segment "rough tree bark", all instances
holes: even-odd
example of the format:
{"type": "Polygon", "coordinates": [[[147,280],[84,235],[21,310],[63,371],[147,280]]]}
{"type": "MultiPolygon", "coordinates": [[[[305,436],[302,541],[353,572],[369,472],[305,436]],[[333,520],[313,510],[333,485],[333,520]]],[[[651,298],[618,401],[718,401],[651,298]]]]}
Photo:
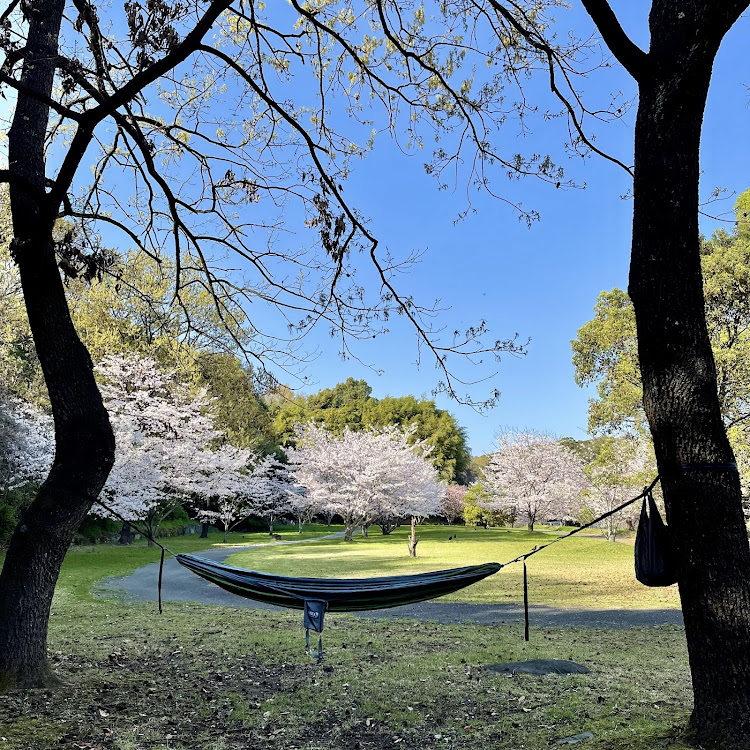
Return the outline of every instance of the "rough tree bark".
{"type": "MultiPolygon", "coordinates": [[[[57,264],[52,234],[57,209],[46,198],[44,144],[49,112],[47,105],[30,96],[19,96],[8,139],[11,207],[14,237],[11,248],[18,264],[30,324],[54,414],[57,451],[52,469],[33,503],[23,515],[13,534],[0,578],[0,690],[47,685],[54,681],[46,657],[47,625],[52,598],[62,562],[78,526],[102,488],[114,459],[114,437],[94,379],[91,359],[79,339],[71,321],[57,264]]],[[[65,0],[45,0],[35,3],[29,15],[28,50],[20,82],[31,91],[50,97],[52,90],[58,36],[65,0]]]]}
{"type": "Polygon", "coordinates": [[[750,746],[750,550],[742,511],[739,473],[719,467],[735,461],[720,415],[714,360],[706,326],[699,253],[699,150],[702,120],[715,56],[722,39],[748,2],[655,0],[650,16],[651,46],[647,56],[634,58],[633,71],[639,83],[639,101],[635,137],[634,220],[629,290],[636,316],[645,408],[650,425],[662,479],[668,524],[671,528],[680,565],[679,582],[695,699],[691,723],[699,741],[717,740],[722,747],[750,746]],[[714,464],[713,468],[700,470],[697,465],[714,464]]]}
{"type": "Polygon", "coordinates": [[[349,542],[353,540],[353,535],[356,528],[356,524],[353,519],[346,517],[344,519],[345,528],[344,537],[345,541],[349,542]]]}

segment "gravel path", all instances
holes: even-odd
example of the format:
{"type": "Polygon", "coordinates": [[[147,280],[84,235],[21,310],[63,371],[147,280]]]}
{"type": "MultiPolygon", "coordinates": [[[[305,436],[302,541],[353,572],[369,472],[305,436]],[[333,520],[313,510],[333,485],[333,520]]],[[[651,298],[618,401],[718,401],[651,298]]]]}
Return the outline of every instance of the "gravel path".
{"type": "MultiPolygon", "coordinates": [[[[646,626],[671,625],[683,626],[682,611],[673,609],[635,610],[614,609],[594,610],[579,610],[558,608],[541,605],[529,605],[531,626],[548,627],[583,627],[617,629],[646,626]]],[[[472,623],[490,625],[517,623],[523,620],[523,604],[472,604],[429,601],[415,604],[355,614],[367,618],[406,618],[450,624],[472,623]]],[[[232,595],[200,578],[181,566],[173,558],[167,558],[164,567],[162,597],[164,601],[183,602],[196,602],[213,605],[262,609],[279,609],[273,606],[232,595]]],[[[126,577],[103,579],[96,588],[101,592],[120,592],[133,601],[155,601],[157,597],[158,563],[153,563],[138,569],[126,577]]],[[[197,555],[220,563],[238,551],[261,546],[257,544],[201,550],[197,555]]],[[[281,541],[274,544],[295,544],[310,540],[281,541]]],[[[339,533],[319,538],[328,539],[344,535],[339,533]]]]}

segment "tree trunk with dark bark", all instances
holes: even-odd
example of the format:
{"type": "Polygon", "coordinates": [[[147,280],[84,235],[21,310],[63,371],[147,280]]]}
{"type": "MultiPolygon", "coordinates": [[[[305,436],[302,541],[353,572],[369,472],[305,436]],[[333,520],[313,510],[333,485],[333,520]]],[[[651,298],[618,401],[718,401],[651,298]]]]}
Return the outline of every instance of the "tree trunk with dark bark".
{"type": "Polygon", "coordinates": [[[209,534],[209,524],[206,522],[202,522],[201,525],[201,533],[199,538],[203,539],[207,539],[209,534]]]}
{"type": "Polygon", "coordinates": [[[391,520],[383,521],[379,524],[383,535],[388,535],[392,533],[396,527],[395,521],[391,520]]]}
{"type": "Polygon", "coordinates": [[[645,408],[662,477],[667,520],[673,536],[679,564],[679,583],[695,700],[691,723],[699,741],[718,740],[721,747],[749,747],[750,741],[750,551],[742,510],[738,471],[721,467],[735,461],[720,414],[713,355],[706,326],[699,251],[698,202],[700,133],[713,60],[726,28],[717,28],[715,3],[654,3],[651,16],[652,37],[648,72],[641,79],[635,139],[634,226],[629,290],[636,316],[645,408]],[[677,5],[687,13],[671,13],[677,5]],[[711,14],[710,26],[703,15],[711,14]]]}
{"type": "Polygon", "coordinates": [[[345,519],[345,525],[344,540],[349,542],[353,540],[353,535],[356,528],[356,524],[353,521],[345,519]]]}
{"type": "Polygon", "coordinates": [[[118,543],[122,545],[129,545],[133,542],[135,534],[133,528],[127,522],[123,522],[121,529],[119,538],[118,543]]]}
{"type": "MultiPolygon", "coordinates": [[[[49,612],[59,570],[75,532],[103,486],[114,460],[114,437],[94,379],[91,359],[73,327],[56,261],[52,232],[58,208],[46,199],[44,144],[49,112],[48,107],[33,97],[19,95],[12,125],[8,135],[11,210],[14,236],[11,249],[19,268],[29,322],[50,397],[55,424],[56,454],[51,471],[30,507],[23,514],[13,534],[0,578],[0,690],[48,685],[53,682],[46,651],[49,612]]],[[[65,4],[63,0],[40,0],[29,14],[27,50],[20,82],[30,90],[45,96],[51,95],[60,24],[65,4]]]]}

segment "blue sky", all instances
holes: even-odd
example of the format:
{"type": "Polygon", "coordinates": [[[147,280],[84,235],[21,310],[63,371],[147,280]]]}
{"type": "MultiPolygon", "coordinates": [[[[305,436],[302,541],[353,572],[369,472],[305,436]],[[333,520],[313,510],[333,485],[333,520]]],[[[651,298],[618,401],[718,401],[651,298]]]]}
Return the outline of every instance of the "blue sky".
{"type": "MultiPolygon", "coordinates": [[[[628,175],[618,167],[595,157],[565,165],[569,175],[588,184],[585,190],[560,191],[534,181],[495,183],[503,194],[541,212],[541,220],[529,229],[503,204],[486,196],[476,196],[477,213],[454,226],[462,195],[438,192],[431,178],[425,175],[421,157],[407,157],[381,141],[348,183],[347,192],[369,217],[380,241],[396,252],[413,247],[427,250],[421,265],[402,281],[403,288],[426,301],[437,296],[452,309],[441,317],[452,329],[485,317],[495,336],[504,338],[518,331],[521,338],[532,338],[527,357],[504,357],[492,382],[502,393],[496,408],[484,415],[439,397],[439,406],[449,409],[466,429],[474,455],[491,451],[495,433],[502,427],[529,427],[582,439],[586,437],[587,407],[592,391],[579,388],[574,381],[570,343],[580,326],[590,319],[597,296],[604,290],[627,286],[633,202],[621,198],[630,185],[628,175]]],[[[717,62],[706,115],[702,148],[702,196],[707,197],[715,186],[737,194],[750,186],[750,150],[747,139],[750,63],[746,51],[748,19],[742,19],[727,36],[717,62]]],[[[416,347],[406,324],[381,339],[358,348],[361,357],[386,371],[380,376],[354,362],[341,362],[330,343],[307,370],[316,387],[328,387],[350,375],[368,380],[376,397],[409,393],[429,396],[437,376],[430,362],[416,368],[416,347]]],[[[631,164],[634,109],[624,121],[598,130],[598,143],[631,164]]],[[[612,3],[628,32],[641,44],[647,46],[647,1],[612,3]]],[[[622,71],[612,67],[587,85],[592,98],[623,88],[631,96],[636,90],[622,71]]],[[[559,152],[560,134],[539,125],[533,137],[549,150],[559,152]]],[[[588,25],[580,10],[573,10],[571,26],[583,34],[588,25]]],[[[735,198],[707,207],[708,212],[731,210],[735,198]]],[[[711,233],[718,223],[704,218],[703,232],[711,233]]]]}
{"type": "MultiPolygon", "coordinates": [[[[513,183],[498,176],[495,186],[501,194],[539,211],[542,220],[528,229],[506,205],[480,193],[473,197],[475,212],[457,224],[453,220],[464,205],[463,184],[454,192],[437,190],[433,179],[425,175],[422,156],[406,157],[383,136],[365,160],[360,161],[345,187],[349,200],[371,219],[371,229],[395,255],[405,255],[414,248],[426,251],[420,265],[400,281],[400,289],[426,303],[437,297],[449,308],[438,320],[452,330],[486,319],[495,338],[507,338],[517,332],[521,339],[532,339],[527,357],[505,357],[492,380],[473,391],[478,396],[495,386],[502,392],[497,407],[484,416],[439,396],[439,405],[452,411],[466,430],[474,454],[491,451],[494,435],[500,427],[530,427],[580,439],[586,437],[587,400],[592,394],[574,385],[570,341],[589,318],[600,291],[627,284],[632,203],[620,198],[629,188],[629,177],[619,168],[596,157],[564,163],[569,176],[587,185],[586,189],[562,191],[529,179],[513,183]]],[[[727,37],[717,62],[704,126],[702,195],[707,196],[714,187],[725,187],[737,194],[750,186],[750,150],[747,139],[750,61],[745,51],[749,20],[743,18],[727,37]]],[[[308,365],[309,392],[331,386],[349,376],[367,379],[376,397],[410,394],[430,396],[438,377],[431,361],[417,368],[415,336],[406,323],[397,319],[386,337],[354,347],[361,359],[384,371],[382,375],[352,360],[341,362],[335,345],[322,331],[307,343],[319,353],[308,365]]],[[[509,130],[502,136],[507,149],[560,153],[563,136],[560,123],[536,124],[531,135],[521,141],[509,130]]],[[[633,110],[624,120],[599,129],[598,144],[631,164],[633,110]]],[[[643,0],[618,0],[612,4],[634,40],[646,46],[648,3],[643,0]]],[[[622,88],[629,97],[636,93],[631,81],[615,66],[586,81],[586,94],[596,100],[622,88]]],[[[560,23],[584,36],[592,29],[576,1],[572,13],[559,11],[560,23]]],[[[731,210],[732,198],[709,211],[731,210]]],[[[709,234],[718,223],[705,219],[703,229],[709,234]]]]}

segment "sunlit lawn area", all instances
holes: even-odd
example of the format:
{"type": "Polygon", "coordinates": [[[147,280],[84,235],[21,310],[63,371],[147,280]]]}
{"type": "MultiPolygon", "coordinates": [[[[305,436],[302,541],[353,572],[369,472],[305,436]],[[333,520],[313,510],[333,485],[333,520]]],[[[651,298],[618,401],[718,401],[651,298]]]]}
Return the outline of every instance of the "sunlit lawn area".
{"type": "MultiPolygon", "coordinates": [[[[91,594],[95,582],[104,576],[121,575],[158,558],[158,548],[103,546],[72,549],[64,565],[50,621],[50,648],[55,669],[65,682],[58,689],[0,696],[0,750],[50,750],[61,747],[109,750],[237,750],[256,747],[304,750],[410,748],[541,750],[555,746],[556,740],[587,731],[595,736],[580,746],[600,750],[686,749],[679,736],[690,709],[689,676],[682,629],[670,627],[617,631],[533,628],[531,643],[524,643],[519,628],[369,620],[343,615],[326,617],[324,665],[317,665],[306,655],[300,614],[167,603],[160,617],[154,604],[127,603],[91,594]],[[547,657],[572,659],[589,667],[590,675],[508,678],[484,670],[489,663],[547,657]]],[[[443,567],[482,560],[505,559],[550,537],[544,534],[422,526],[418,560],[406,558],[405,528],[384,539],[379,533],[353,543],[326,542],[258,548],[237,556],[236,562],[292,574],[363,575],[443,567]]],[[[600,586],[613,606],[629,596],[616,592],[616,580],[627,580],[633,547],[585,539],[568,541],[540,555],[531,570],[534,601],[552,601],[553,591],[563,592],[565,605],[593,606],[588,583],[596,571],[607,570],[609,584],[600,586]],[[581,565],[577,577],[557,568],[581,565]]],[[[519,571],[507,570],[495,577],[495,586],[465,593],[463,600],[487,601],[498,592],[515,597],[519,571]]],[[[165,540],[174,551],[197,551],[222,540],[214,534],[207,542],[190,536],[165,540]]],[[[265,534],[234,534],[230,543],[252,543],[269,539],[265,534]]],[[[289,528],[282,536],[294,540],[300,536],[289,528]]],[[[324,526],[310,533],[331,532],[324,526]]],[[[641,595],[637,606],[649,606],[641,595]]]]}
{"type": "MultiPolygon", "coordinates": [[[[553,538],[560,530],[530,533],[523,529],[474,529],[461,526],[418,526],[419,541],[416,560],[408,557],[407,544],[408,527],[403,526],[384,537],[376,526],[371,528],[367,540],[358,536],[350,543],[341,539],[318,541],[310,544],[269,547],[240,552],[229,559],[229,564],[292,576],[364,577],[433,570],[490,561],[505,562],[553,538]]],[[[633,544],[608,542],[602,539],[573,536],[528,559],[530,600],[534,603],[555,606],[596,609],[603,608],[653,608],[680,607],[676,587],[651,589],[639,584],[633,576],[633,544]]],[[[516,564],[481,582],[440,600],[480,603],[517,602],[522,599],[522,566],[516,564]]]]}

